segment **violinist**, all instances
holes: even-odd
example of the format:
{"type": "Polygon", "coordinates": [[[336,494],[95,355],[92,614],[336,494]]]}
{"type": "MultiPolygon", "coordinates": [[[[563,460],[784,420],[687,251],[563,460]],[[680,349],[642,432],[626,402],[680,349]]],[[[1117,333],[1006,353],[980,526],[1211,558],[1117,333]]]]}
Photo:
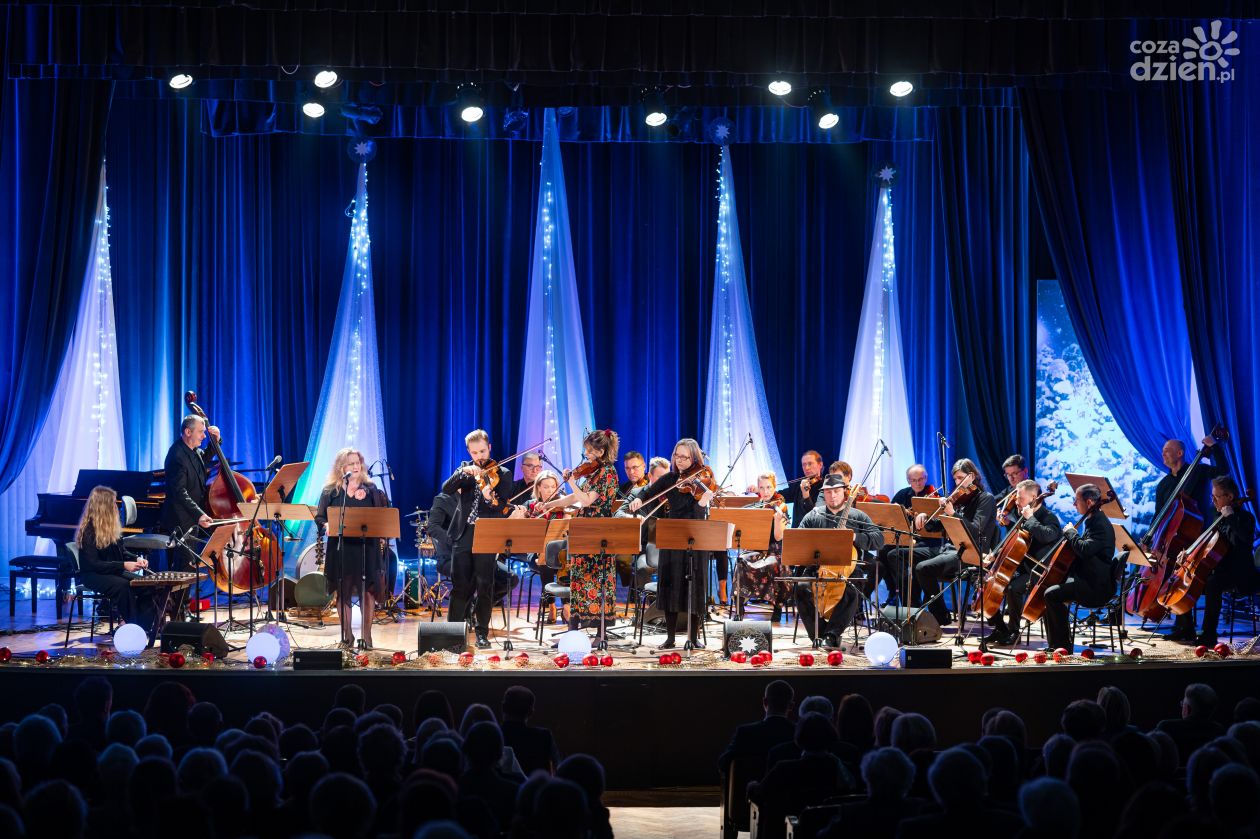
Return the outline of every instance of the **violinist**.
{"type": "MultiPolygon", "coordinates": [[[[180,437],[169,449],[164,462],[165,494],[160,513],[160,528],[164,533],[171,534],[196,527],[209,528],[213,518],[209,515],[208,482],[211,455],[201,446],[208,434],[219,440],[219,428],[212,426],[208,428],[205,420],[195,414],[190,414],[182,419],[180,437]]],[[[171,565],[182,568],[186,563],[182,560],[171,565]]]]}
{"type": "MultiPolygon", "coordinates": [[[[372,626],[376,600],[388,597],[392,592],[386,590],[385,565],[381,547],[382,540],[374,538],[366,539],[328,532],[325,573],[329,591],[337,593],[342,648],[348,650],[354,646],[351,599],[356,592],[360,593],[362,638],[359,642],[359,649],[373,649],[372,626]],[[361,590],[366,579],[366,592],[361,590]]],[[[382,490],[376,487],[367,474],[362,453],[352,448],[343,448],[337,453],[321,493],[314,519],[321,535],[327,529],[329,508],[386,507],[388,502],[382,490]]]]}
{"type": "Polygon", "coordinates": [[[624,498],[629,495],[631,491],[647,486],[649,482],[647,475],[647,466],[643,454],[633,450],[626,453],[623,460],[623,469],[627,478],[618,485],[618,492],[624,498]]]}
{"type": "Polygon", "coordinates": [[[821,454],[813,449],[802,454],[801,460],[802,478],[790,484],[782,493],[785,501],[792,505],[791,527],[799,526],[806,513],[813,509],[821,494],[820,489],[823,477],[823,460],[821,454]]]}
{"type": "Polygon", "coordinates": [[[1062,529],[1066,543],[1076,555],[1063,582],[1045,589],[1045,604],[1044,620],[1047,642],[1051,650],[1062,648],[1070,652],[1074,651],[1074,641],[1070,629],[1068,603],[1076,602],[1092,606],[1104,604],[1112,594],[1111,563],[1115,554],[1115,531],[1101,505],[1090,514],[1090,507],[1101,499],[1102,493],[1096,484],[1082,484],[1076,491],[1074,501],[1076,511],[1085,518],[1080,533],[1072,523],[1062,529]]]}
{"type": "MultiPolygon", "coordinates": [[[[552,470],[542,470],[536,475],[531,492],[531,496],[526,505],[526,516],[530,518],[557,519],[564,518],[568,515],[565,510],[560,508],[549,510],[545,508],[546,503],[559,495],[560,477],[552,470]]],[[[538,554],[534,556],[537,573],[544,588],[548,585],[557,581],[558,571],[547,566],[544,555],[538,554]]],[[[554,598],[550,602],[550,622],[556,623],[556,608],[554,598]]],[[[569,610],[566,602],[564,609],[565,617],[568,617],[569,610]]]]}
{"type": "MultiPolygon", "coordinates": [[[[983,554],[997,543],[996,503],[993,495],[984,490],[978,468],[972,460],[963,458],[953,463],[952,474],[956,483],[960,483],[969,475],[973,476],[973,483],[959,499],[957,505],[947,500],[941,514],[956,516],[969,523],[977,538],[976,548],[983,554]]],[[[914,567],[915,580],[918,584],[914,605],[922,605],[919,599],[930,602],[929,609],[942,627],[954,621],[941,598],[931,599],[939,592],[941,584],[957,577],[961,570],[960,552],[951,546],[933,557],[918,562],[914,567]]],[[[929,522],[927,514],[919,513],[915,521],[916,529],[939,534],[943,532],[943,526],[937,519],[929,522]]]]}
{"type": "MultiPolygon", "coordinates": [[[[905,580],[907,563],[911,561],[909,547],[883,546],[877,554],[880,576],[887,586],[890,598],[896,597],[900,603],[901,597],[900,587],[905,580]]],[[[908,484],[893,496],[892,501],[911,512],[911,499],[915,497],[926,497],[937,494],[937,489],[928,483],[928,475],[924,464],[914,464],[905,473],[908,484]]],[[[940,552],[941,541],[935,537],[915,540],[913,564],[928,559],[940,552]]]]}
{"type": "MultiPolygon", "coordinates": [[[[1208,578],[1204,590],[1203,625],[1196,642],[1211,647],[1217,643],[1217,632],[1223,594],[1227,590],[1243,594],[1253,594],[1260,590],[1260,570],[1255,566],[1252,551],[1256,528],[1255,518],[1239,504],[1239,490],[1235,481],[1230,476],[1216,476],[1212,482],[1212,502],[1221,520],[1216,527],[1218,534],[1217,550],[1223,554],[1221,559],[1208,578]]],[[[1186,614],[1193,616],[1193,609],[1186,614]]]]}
{"type": "MultiPolygon", "coordinates": [[[[661,550],[658,572],[658,601],[666,617],[666,639],[660,649],[673,649],[679,612],[687,611],[688,583],[691,579],[691,613],[703,616],[707,575],[703,572],[707,565],[703,552],[695,551],[689,568],[686,550],[661,550]]],[[[692,438],[682,438],[673,449],[671,469],[644,490],[644,497],[650,498],[663,493],[670,519],[706,519],[715,493],[710,488],[694,494],[681,491],[680,482],[691,483],[690,479],[704,464],[704,455],[697,441],[692,438]]],[[[690,640],[693,646],[699,648],[698,636],[699,621],[692,623],[690,640]]],[[[629,503],[631,513],[642,509],[644,498],[637,498],[629,503]]]]}
{"type": "MultiPolygon", "coordinates": [[[[1060,538],[1061,533],[1059,518],[1039,499],[1042,493],[1040,485],[1035,480],[1022,480],[1016,486],[1012,510],[1018,517],[1012,524],[1016,523],[1029,534],[1028,550],[1024,560],[1011,578],[1004,592],[1002,610],[989,621],[995,629],[988,638],[992,642],[1001,645],[1013,644],[1018,640],[1022,618],[1022,609],[1031,580],[1034,564],[1046,560],[1060,538]]],[[[986,565],[993,558],[986,556],[986,565]]]]}
{"type": "Polygon", "coordinates": [[[741,595],[744,600],[757,599],[772,603],[772,622],[779,622],[783,606],[790,596],[791,590],[789,583],[775,581],[777,577],[785,576],[783,567],[777,558],[781,557],[783,535],[788,522],[788,508],[783,496],[776,491],[777,477],[774,472],[766,472],[758,475],[756,487],[758,498],[757,505],[774,511],[770,544],[765,558],[773,557],[775,562],[755,569],[742,561],[739,566],[741,595]]]}
{"type": "MultiPolygon", "coordinates": [[[[577,506],[576,517],[612,517],[613,504],[617,497],[617,475],[615,466],[619,444],[619,436],[610,429],[591,431],[583,440],[585,463],[573,471],[574,475],[585,473],[574,492],[545,502],[541,507],[546,513],[577,506]]],[[[569,553],[571,608],[570,627],[575,630],[583,624],[599,627],[601,605],[604,611],[604,625],[615,619],[616,595],[613,561],[596,556],[569,553]]]]}
{"type": "Polygon", "coordinates": [[[892,503],[896,503],[909,510],[911,506],[911,498],[918,497],[926,497],[936,494],[937,490],[928,483],[928,472],[923,464],[915,464],[908,468],[906,472],[907,486],[899,490],[892,498],[892,503]]]}
{"type": "Polygon", "coordinates": [[[999,511],[998,518],[1000,524],[1005,527],[1010,527],[1020,517],[1015,507],[1016,500],[1012,495],[1020,483],[1028,479],[1029,475],[1024,457],[1019,454],[1013,454],[1004,460],[1002,465],[1003,473],[1009,485],[994,497],[999,511]]]}
{"type": "Polygon", "coordinates": [[[484,649],[490,646],[488,634],[494,599],[494,577],[497,566],[494,554],[472,554],[473,530],[478,517],[523,517],[525,511],[514,509],[500,493],[510,486],[510,473],[507,468],[496,464],[489,470],[491,445],[488,435],[484,430],[477,429],[466,435],[465,440],[470,460],[459,467],[444,483],[441,492],[458,497],[459,509],[451,526],[452,544],[452,589],[447,620],[454,623],[466,620],[470,600],[474,590],[476,594],[475,635],[477,648],[484,649]]]}
{"type": "Polygon", "coordinates": [[[543,470],[541,455],[535,451],[530,451],[521,456],[520,460],[522,477],[513,483],[506,499],[513,503],[522,503],[528,500],[535,485],[536,479],[543,470]]]}
{"type": "MultiPolygon", "coordinates": [[[[634,556],[618,557],[618,574],[622,585],[639,590],[650,581],[659,560],[655,545],[655,522],[657,518],[668,516],[667,508],[661,507],[657,513],[643,524],[641,536],[642,552],[634,556]]],[[[648,470],[640,486],[623,491],[624,504],[616,514],[623,517],[631,515],[628,504],[636,498],[647,498],[646,491],[649,485],[668,472],[671,463],[663,457],[652,457],[647,466],[648,470]]],[[[630,475],[630,454],[623,462],[630,475]]],[[[662,502],[653,503],[653,509],[662,502]]],[[[626,487],[627,483],[623,482],[621,486],[626,487]]]]}
{"type": "MultiPolygon", "coordinates": [[[[811,511],[801,522],[801,528],[840,529],[845,513],[849,485],[837,474],[829,474],[823,484],[823,507],[811,511]]],[[[839,647],[839,635],[852,623],[860,602],[858,593],[853,585],[849,584],[829,617],[818,624],[826,647],[839,647]]],[[[854,531],[854,546],[863,556],[866,552],[877,550],[883,541],[882,533],[865,513],[851,507],[847,511],[847,527],[854,531]]],[[[799,616],[811,639],[814,639],[815,607],[813,587],[808,583],[797,583],[795,593],[799,616]]],[[[795,569],[801,576],[817,576],[818,566],[795,569]]]]}

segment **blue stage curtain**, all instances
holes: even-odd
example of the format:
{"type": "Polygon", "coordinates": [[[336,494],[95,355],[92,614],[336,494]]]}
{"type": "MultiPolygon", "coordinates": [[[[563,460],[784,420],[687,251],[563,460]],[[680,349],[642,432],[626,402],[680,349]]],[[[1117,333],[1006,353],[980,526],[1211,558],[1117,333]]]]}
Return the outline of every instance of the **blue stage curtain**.
{"type": "Polygon", "coordinates": [[[22,471],[44,423],[78,313],[87,264],[95,233],[93,222],[100,182],[104,140],[112,96],[110,83],[67,80],[0,82],[0,211],[0,251],[5,261],[6,340],[0,342],[0,492],[9,487],[22,471]]]}
{"type": "Polygon", "coordinates": [[[1162,445],[1171,438],[1191,441],[1191,371],[1190,340],[1185,321],[1172,183],[1169,177],[1169,134],[1165,124],[1164,86],[1121,93],[1025,90],[1021,101],[1027,142],[1050,252],[1081,350],[1101,393],[1127,439],[1149,462],[1160,465],[1162,445]]]}
{"type": "MultiPolygon", "coordinates": [[[[1230,465],[1245,491],[1260,486],[1260,347],[1256,330],[1260,320],[1260,253],[1256,244],[1260,237],[1260,116],[1255,104],[1260,94],[1260,79],[1244,67],[1231,82],[1204,81],[1162,86],[1170,100],[1169,117],[1175,216],[1177,227],[1185,318],[1206,427],[1221,421],[1232,431],[1227,446],[1230,465]]],[[[1222,33],[1243,28],[1238,21],[1222,21],[1222,33]]]]}
{"type": "MultiPolygon", "coordinates": [[[[973,456],[991,488],[1002,483],[1001,462],[1011,452],[1032,459],[1035,427],[1035,284],[1029,274],[1030,192],[1027,154],[1022,138],[1018,111],[1008,108],[967,108],[938,110],[936,150],[948,283],[964,391],[958,396],[965,401],[974,445],[973,456]]],[[[956,446],[950,459],[967,454],[956,446]]]]}

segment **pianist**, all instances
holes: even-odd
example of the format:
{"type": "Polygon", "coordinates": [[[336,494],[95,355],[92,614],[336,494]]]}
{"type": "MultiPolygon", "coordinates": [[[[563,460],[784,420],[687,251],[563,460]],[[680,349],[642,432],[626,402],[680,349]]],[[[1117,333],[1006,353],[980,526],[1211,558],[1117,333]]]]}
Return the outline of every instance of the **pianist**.
{"type": "Polygon", "coordinates": [[[129,583],[139,571],[148,567],[147,559],[138,559],[124,550],[121,543],[121,526],[116,492],[109,487],[97,486],[90,493],[77,529],[75,541],[79,549],[80,578],[83,586],[109,598],[125,622],[138,624],[147,632],[151,631],[154,616],[151,589],[135,589],[129,583]]]}

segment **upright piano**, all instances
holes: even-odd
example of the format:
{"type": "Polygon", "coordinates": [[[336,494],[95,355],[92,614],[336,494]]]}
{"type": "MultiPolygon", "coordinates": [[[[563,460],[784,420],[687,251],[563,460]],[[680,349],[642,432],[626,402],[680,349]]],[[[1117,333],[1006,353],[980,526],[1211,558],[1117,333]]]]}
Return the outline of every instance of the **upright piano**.
{"type": "Polygon", "coordinates": [[[162,471],[138,471],[85,469],[78,473],[74,490],[70,493],[39,493],[37,514],[25,522],[26,535],[50,539],[59,545],[72,541],[89,494],[95,486],[109,486],[118,494],[121,514],[121,498],[125,495],[134,498],[137,508],[136,521],[122,529],[127,535],[156,530],[159,524],[161,504],[164,498],[164,475],[162,471]]]}

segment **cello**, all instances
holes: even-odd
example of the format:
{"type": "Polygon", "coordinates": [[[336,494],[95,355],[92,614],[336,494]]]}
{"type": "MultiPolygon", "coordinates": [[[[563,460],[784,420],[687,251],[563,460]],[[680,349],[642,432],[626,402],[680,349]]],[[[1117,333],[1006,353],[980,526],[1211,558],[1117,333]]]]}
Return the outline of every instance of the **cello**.
{"type": "MultiPolygon", "coordinates": [[[[1226,517],[1218,516],[1188,548],[1179,554],[1168,574],[1162,591],[1157,601],[1175,615],[1181,615],[1190,612],[1203,592],[1209,575],[1225,557],[1229,547],[1220,544],[1219,526],[1226,517]]],[[[1246,503],[1247,498],[1238,498],[1232,504],[1246,503]]]]}
{"type": "MultiPolygon", "coordinates": [[[[280,546],[274,536],[265,528],[255,523],[252,528],[248,520],[236,524],[237,532],[234,536],[233,553],[228,554],[228,561],[219,563],[211,570],[216,588],[225,592],[246,592],[269,586],[277,580],[283,569],[283,558],[280,546]]],[[[219,463],[219,470],[208,486],[208,503],[210,514],[217,519],[234,519],[240,517],[239,504],[257,500],[258,495],[251,481],[232,471],[229,460],[223,453],[220,441],[212,435],[207,435],[209,449],[219,463]]],[[[191,411],[210,426],[210,421],[205,411],[197,403],[196,392],[188,391],[183,399],[191,411]]]]}
{"type": "MultiPolygon", "coordinates": [[[[1077,556],[1075,549],[1071,547],[1066,534],[1059,539],[1049,554],[1045,563],[1037,563],[1044,571],[1030,589],[1022,610],[1022,617],[1030,622],[1034,622],[1040,619],[1046,608],[1045,597],[1046,590],[1063,582],[1077,556]]],[[[1089,516],[1107,504],[1115,500],[1115,492],[1110,490],[1107,494],[1091,502],[1084,515],[1076,522],[1075,526],[1078,530],[1089,516]]]]}
{"type": "MultiPolygon", "coordinates": [[[[1144,551],[1149,548],[1149,565],[1143,569],[1125,601],[1125,610],[1130,614],[1152,620],[1162,620],[1168,613],[1167,607],[1158,601],[1167,588],[1167,577],[1178,556],[1189,548],[1203,532],[1203,517],[1195,500],[1182,493],[1189,479],[1208,450],[1205,446],[1200,448],[1191,462],[1185,469],[1172,495],[1164,508],[1160,510],[1138,546],[1144,551]]],[[[1228,440],[1228,430],[1219,425],[1211,431],[1211,436],[1219,441],[1228,440]]]]}
{"type": "MultiPolygon", "coordinates": [[[[1027,555],[1032,535],[1021,527],[1026,519],[1021,516],[1008,533],[992,556],[984,579],[976,590],[972,605],[974,611],[982,611],[986,619],[998,615],[1008,585],[1027,555]]],[[[1047,486],[1047,490],[1039,495],[1033,505],[1039,505],[1057,492],[1057,482],[1052,481],[1047,486]]]]}

